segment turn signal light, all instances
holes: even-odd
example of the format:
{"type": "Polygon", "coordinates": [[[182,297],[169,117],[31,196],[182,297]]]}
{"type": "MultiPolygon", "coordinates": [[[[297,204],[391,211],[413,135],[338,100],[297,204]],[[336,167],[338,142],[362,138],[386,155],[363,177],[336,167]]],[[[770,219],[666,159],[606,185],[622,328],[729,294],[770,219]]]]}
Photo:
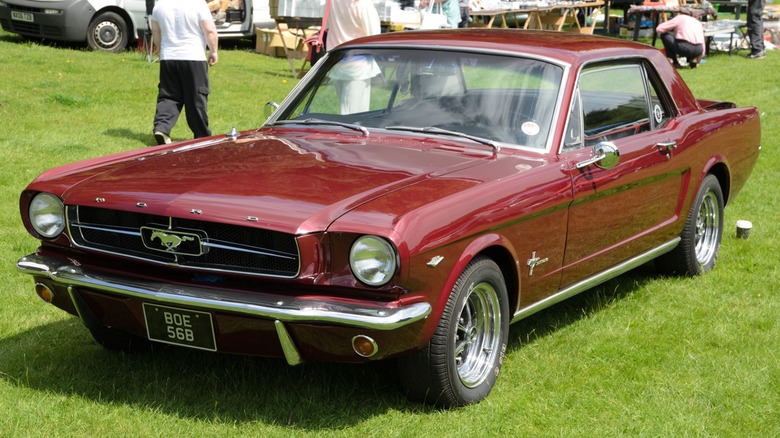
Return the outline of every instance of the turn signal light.
{"type": "Polygon", "coordinates": [[[367,336],[363,335],[357,335],[352,340],[352,345],[355,352],[359,355],[366,358],[370,357],[374,355],[378,352],[378,347],[376,342],[371,338],[367,336]]]}
{"type": "Polygon", "coordinates": [[[47,286],[41,283],[36,283],[35,290],[38,296],[45,302],[50,303],[53,301],[54,295],[53,291],[47,286]]]}

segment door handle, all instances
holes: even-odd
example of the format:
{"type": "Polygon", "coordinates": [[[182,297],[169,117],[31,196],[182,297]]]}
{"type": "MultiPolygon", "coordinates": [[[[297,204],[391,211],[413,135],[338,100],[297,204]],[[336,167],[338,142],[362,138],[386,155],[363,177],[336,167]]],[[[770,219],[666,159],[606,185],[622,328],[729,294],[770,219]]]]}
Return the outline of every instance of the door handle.
{"type": "Polygon", "coordinates": [[[667,159],[671,159],[671,152],[675,149],[677,148],[677,143],[674,141],[670,141],[668,142],[660,142],[656,144],[656,148],[662,153],[666,155],[667,159]]]}

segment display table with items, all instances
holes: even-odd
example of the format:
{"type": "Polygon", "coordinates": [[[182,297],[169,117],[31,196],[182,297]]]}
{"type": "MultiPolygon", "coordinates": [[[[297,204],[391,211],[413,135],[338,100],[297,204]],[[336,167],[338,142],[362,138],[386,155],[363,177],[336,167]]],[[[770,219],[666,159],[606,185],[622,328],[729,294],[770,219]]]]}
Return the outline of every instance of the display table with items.
{"type": "MultiPolygon", "coordinates": [[[[584,33],[592,33],[597,21],[597,17],[605,3],[602,0],[590,1],[501,1],[488,3],[482,2],[476,4],[476,8],[471,10],[471,14],[476,20],[483,19],[483,24],[476,23],[474,27],[493,27],[496,18],[500,18],[502,27],[509,27],[507,23],[507,16],[514,17],[521,15],[527,16],[522,28],[529,29],[543,29],[560,31],[565,28],[569,30],[584,33]]],[[[515,19],[515,26],[519,27],[518,21],[515,19]]]]}
{"type": "Polygon", "coordinates": [[[706,42],[705,46],[708,53],[714,47],[719,50],[726,51],[730,54],[735,50],[741,48],[743,43],[747,37],[745,30],[747,23],[742,20],[716,20],[702,23],[706,42]],[[716,41],[717,35],[728,35],[728,41],[716,41]]]}

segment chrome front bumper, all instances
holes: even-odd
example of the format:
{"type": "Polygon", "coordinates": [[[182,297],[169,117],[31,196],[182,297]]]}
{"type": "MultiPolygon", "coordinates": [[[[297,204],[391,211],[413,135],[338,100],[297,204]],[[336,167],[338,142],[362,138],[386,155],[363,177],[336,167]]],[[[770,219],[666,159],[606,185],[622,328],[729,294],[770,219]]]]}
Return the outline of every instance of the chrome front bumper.
{"type": "Polygon", "coordinates": [[[206,311],[223,311],[241,315],[268,319],[274,322],[288,362],[293,365],[301,361],[296,352],[287,350],[294,347],[285,327],[284,323],[310,323],[329,324],[373,330],[394,330],[426,318],[432,311],[430,304],[423,302],[395,308],[321,300],[301,299],[269,294],[251,294],[232,291],[219,291],[195,286],[177,287],[164,283],[142,281],[126,276],[104,273],[81,266],[70,260],[31,254],[17,261],[17,269],[21,272],[35,276],[45,276],[58,285],[70,288],[86,287],[90,289],[162,304],[178,305],[206,311]]]}

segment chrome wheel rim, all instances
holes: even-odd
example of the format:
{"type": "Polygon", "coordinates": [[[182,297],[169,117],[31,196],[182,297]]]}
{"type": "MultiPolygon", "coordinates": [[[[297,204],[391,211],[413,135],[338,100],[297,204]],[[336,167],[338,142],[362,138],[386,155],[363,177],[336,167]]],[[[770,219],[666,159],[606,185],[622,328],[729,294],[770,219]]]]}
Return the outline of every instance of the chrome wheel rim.
{"type": "Polygon", "coordinates": [[[494,288],[488,283],[479,283],[470,290],[459,316],[454,340],[455,362],[460,380],[463,385],[470,388],[480,385],[489,375],[496,361],[496,357],[500,352],[501,323],[500,306],[498,298],[494,288]]]}
{"type": "Polygon", "coordinates": [[[719,206],[718,200],[714,192],[710,191],[704,197],[700,205],[696,221],[695,240],[695,252],[697,260],[700,265],[704,265],[708,263],[717,251],[720,219],[718,206],[719,206]]]}

